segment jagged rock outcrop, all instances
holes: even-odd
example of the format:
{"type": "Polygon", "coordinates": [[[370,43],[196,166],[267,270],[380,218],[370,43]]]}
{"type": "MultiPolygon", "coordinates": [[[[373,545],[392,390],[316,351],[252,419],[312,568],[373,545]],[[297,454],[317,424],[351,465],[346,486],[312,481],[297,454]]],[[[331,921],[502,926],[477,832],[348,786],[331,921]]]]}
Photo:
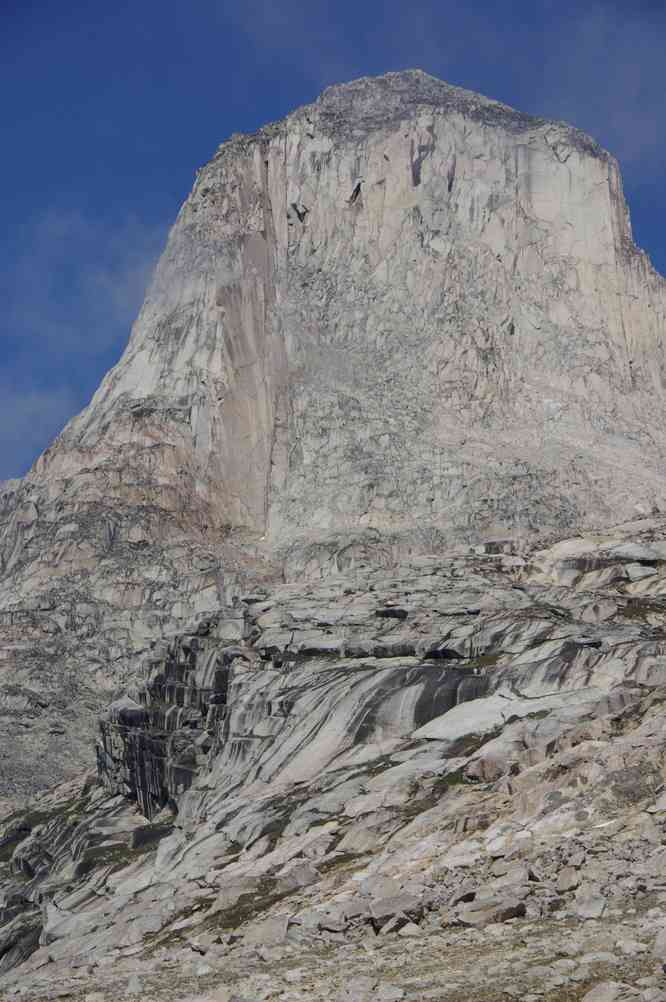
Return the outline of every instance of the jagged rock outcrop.
{"type": "Polygon", "coordinates": [[[0,503],[0,697],[3,745],[0,788],[9,798],[45,784],[87,761],[95,711],[136,677],[136,665],[154,640],[216,610],[254,582],[323,574],[359,564],[393,565],[409,552],[435,552],[452,539],[600,525],[664,503],[664,281],[634,246],[616,162],[587,137],[566,125],[535,119],[414,70],[330,88],[314,103],[251,136],[233,136],[201,171],[176,223],[122,360],[105,378],[89,407],[70,424],[23,481],[4,483],[0,503]]]}

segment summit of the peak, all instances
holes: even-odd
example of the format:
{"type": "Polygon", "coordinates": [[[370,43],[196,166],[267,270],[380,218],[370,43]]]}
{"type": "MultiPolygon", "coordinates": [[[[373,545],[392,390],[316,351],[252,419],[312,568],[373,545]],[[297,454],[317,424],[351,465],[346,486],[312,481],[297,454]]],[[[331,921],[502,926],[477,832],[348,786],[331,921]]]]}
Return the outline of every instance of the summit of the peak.
{"type": "Polygon", "coordinates": [[[437,113],[459,114],[489,126],[504,128],[512,132],[524,132],[553,124],[566,130],[571,144],[588,153],[597,156],[606,155],[594,139],[567,123],[557,122],[529,114],[479,93],[444,81],[418,68],[410,68],[374,76],[365,76],[326,88],[313,104],[329,125],[342,130],[388,128],[397,121],[428,110],[437,113]]]}

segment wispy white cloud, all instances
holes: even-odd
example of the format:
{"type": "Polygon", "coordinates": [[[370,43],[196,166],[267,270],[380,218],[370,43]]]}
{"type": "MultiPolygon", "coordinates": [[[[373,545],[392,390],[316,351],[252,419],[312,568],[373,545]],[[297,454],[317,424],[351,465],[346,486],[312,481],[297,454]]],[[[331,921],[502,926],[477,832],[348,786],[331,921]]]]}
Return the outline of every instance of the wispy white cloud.
{"type": "Polygon", "coordinates": [[[546,60],[540,86],[536,88],[532,101],[542,103],[543,114],[556,115],[594,133],[632,172],[653,171],[655,158],[662,162],[666,161],[666,138],[663,131],[664,47],[666,40],[666,10],[665,6],[633,4],[623,7],[610,2],[580,5],[576,15],[560,24],[546,49],[546,60]]]}
{"type": "Polygon", "coordinates": [[[21,475],[29,464],[56,436],[77,408],[76,395],[69,387],[61,386],[50,389],[16,389],[4,378],[0,384],[0,456],[2,463],[0,470],[3,479],[21,475]]]}
{"type": "Polygon", "coordinates": [[[314,89],[355,76],[415,65],[455,83],[473,88],[540,116],[562,118],[590,132],[636,172],[652,169],[652,158],[666,156],[663,128],[663,50],[666,37],[666,6],[647,0],[630,5],[614,0],[598,0],[582,5],[569,0],[535,3],[519,0],[510,13],[489,0],[473,5],[461,0],[384,0],[364,8],[364,16],[356,22],[349,5],[333,5],[323,0],[311,0],[306,9],[298,0],[247,0],[242,5],[222,2],[218,6],[224,22],[251,42],[258,64],[280,64],[311,82],[314,89]]]}
{"type": "Polygon", "coordinates": [[[298,0],[246,0],[242,3],[221,2],[218,6],[219,17],[225,25],[242,34],[254,49],[256,67],[259,72],[265,64],[273,67],[282,64],[289,73],[299,69],[301,75],[312,84],[314,97],[317,91],[326,86],[359,75],[358,38],[354,37],[353,18],[348,10],[337,11],[334,5],[316,0],[306,7],[298,0]]]}
{"type": "Polygon", "coordinates": [[[666,40],[666,5],[654,3],[623,4],[605,0],[584,4],[546,2],[531,8],[532,18],[523,17],[522,4],[518,2],[509,18],[505,10],[490,4],[469,5],[450,0],[437,4],[424,0],[394,6],[391,1],[391,24],[384,23],[382,48],[407,65],[414,62],[444,78],[477,89],[536,115],[564,119],[593,134],[636,174],[654,171],[654,158],[666,159],[666,139],[663,129],[664,47],[666,40]]]}
{"type": "MultiPolygon", "coordinates": [[[[630,186],[647,185],[666,164],[666,139],[663,129],[663,46],[666,35],[666,8],[661,0],[640,0],[630,5],[617,0],[593,0],[585,5],[565,0],[518,0],[509,11],[488,0],[471,5],[465,0],[370,0],[356,13],[352,4],[293,0],[209,0],[224,44],[248,44],[253,58],[239,79],[248,89],[285,83],[285,91],[307,101],[329,83],[413,65],[537,115],[564,119],[589,132],[620,159],[630,186]]],[[[125,343],[153,265],[166,235],[166,227],[147,226],[134,217],[111,220],[76,210],[55,209],[33,217],[0,259],[0,394],[0,478],[15,475],[84,402],[125,343]]]]}
{"type": "Polygon", "coordinates": [[[117,358],[125,344],[166,233],[166,227],[147,226],[132,217],[112,221],[88,216],[79,211],[54,209],[28,220],[2,256],[4,310],[0,322],[0,479],[20,475],[74,413],[84,405],[104,372],[117,358]]]}
{"type": "Polygon", "coordinates": [[[7,333],[10,338],[25,340],[31,351],[37,347],[46,352],[67,350],[95,354],[124,343],[164,239],[165,227],[147,227],[134,217],[113,221],[91,218],[78,211],[51,210],[25,224],[17,240],[16,253],[10,272],[9,308],[6,315],[7,333]]]}

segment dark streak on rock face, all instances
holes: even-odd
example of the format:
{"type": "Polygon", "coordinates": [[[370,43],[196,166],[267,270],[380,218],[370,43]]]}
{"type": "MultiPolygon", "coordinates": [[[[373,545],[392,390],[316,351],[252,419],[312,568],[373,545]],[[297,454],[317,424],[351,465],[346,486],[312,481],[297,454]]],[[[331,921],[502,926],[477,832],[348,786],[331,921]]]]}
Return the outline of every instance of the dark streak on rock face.
{"type": "Polygon", "coordinates": [[[97,762],[100,778],[110,790],[122,792],[137,800],[144,814],[150,818],[168,803],[174,804],[191,785],[208,752],[217,721],[224,718],[230,671],[225,661],[225,646],[216,638],[186,635],[176,639],[171,645],[163,663],[159,664],[147,684],[137,693],[138,701],[123,699],[112,705],[100,719],[100,738],[97,745],[97,762]]]}
{"type": "MultiPolygon", "coordinates": [[[[295,687],[296,661],[290,661],[287,651],[281,651],[270,700],[260,691],[254,701],[244,703],[241,719],[231,728],[227,714],[229,695],[235,669],[224,662],[227,654],[239,665],[257,658],[253,648],[225,647],[214,638],[201,639],[184,636],[174,641],[163,664],[157,667],[147,685],[138,694],[140,704],[124,698],[111,706],[100,722],[100,738],[97,748],[98,773],[103,783],[113,792],[122,792],[136,800],[149,819],[169,802],[174,807],[212,756],[225,753],[234,769],[248,768],[258,746],[251,733],[269,721],[273,733],[294,722],[291,716],[300,699],[306,697],[313,680],[306,668],[314,655],[300,654],[298,663],[306,670],[304,679],[295,687]]],[[[356,692],[358,704],[347,725],[350,743],[360,745],[369,742],[391,720],[410,730],[418,728],[464,701],[478,698],[488,691],[488,678],[470,674],[470,670],[439,661],[425,660],[419,665],[394,666],[371,673],[366,669],[338,664],[332,657],[330,667],[319,670],[316,683],[325,691],[356,692]],[[396,699],[412,707],[405,715],[393,705],[396,699]]],[[[336,710],[335,698],[329,711],[312,718],[312,728],[324,731],[336,710]]],[[[244,673],[242,669],[236,680],[236,692],[242,692],[244,673]]],[[[306,728],[303,740],[314,740],[311,732],[306,728]]]]}

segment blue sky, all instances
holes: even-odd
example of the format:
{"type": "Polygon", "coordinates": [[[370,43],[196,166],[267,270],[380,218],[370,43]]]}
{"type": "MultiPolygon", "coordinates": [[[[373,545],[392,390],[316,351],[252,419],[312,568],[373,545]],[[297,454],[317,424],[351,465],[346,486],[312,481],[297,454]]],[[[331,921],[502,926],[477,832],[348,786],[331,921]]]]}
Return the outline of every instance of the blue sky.
{"type": "Polygon", "coordinates": [[[250,131],[312,99],[329,83],[414,66],[537,115],[564,119],[591,133],[621,160],[636,238],[666,274],[666,138],[663,127],[666,6],[662,0],[577,2],[542,0],[458,2],[454,0],[339,0],[335,3],[289,0],[104,0],[4,0],[0,14],[0,109],[3,135],[0,178],[0,479],[21,475],[72,415],[86,404],[103,374],[120,356],[156,257],[198,168],[233,131],[250,131]]]}

